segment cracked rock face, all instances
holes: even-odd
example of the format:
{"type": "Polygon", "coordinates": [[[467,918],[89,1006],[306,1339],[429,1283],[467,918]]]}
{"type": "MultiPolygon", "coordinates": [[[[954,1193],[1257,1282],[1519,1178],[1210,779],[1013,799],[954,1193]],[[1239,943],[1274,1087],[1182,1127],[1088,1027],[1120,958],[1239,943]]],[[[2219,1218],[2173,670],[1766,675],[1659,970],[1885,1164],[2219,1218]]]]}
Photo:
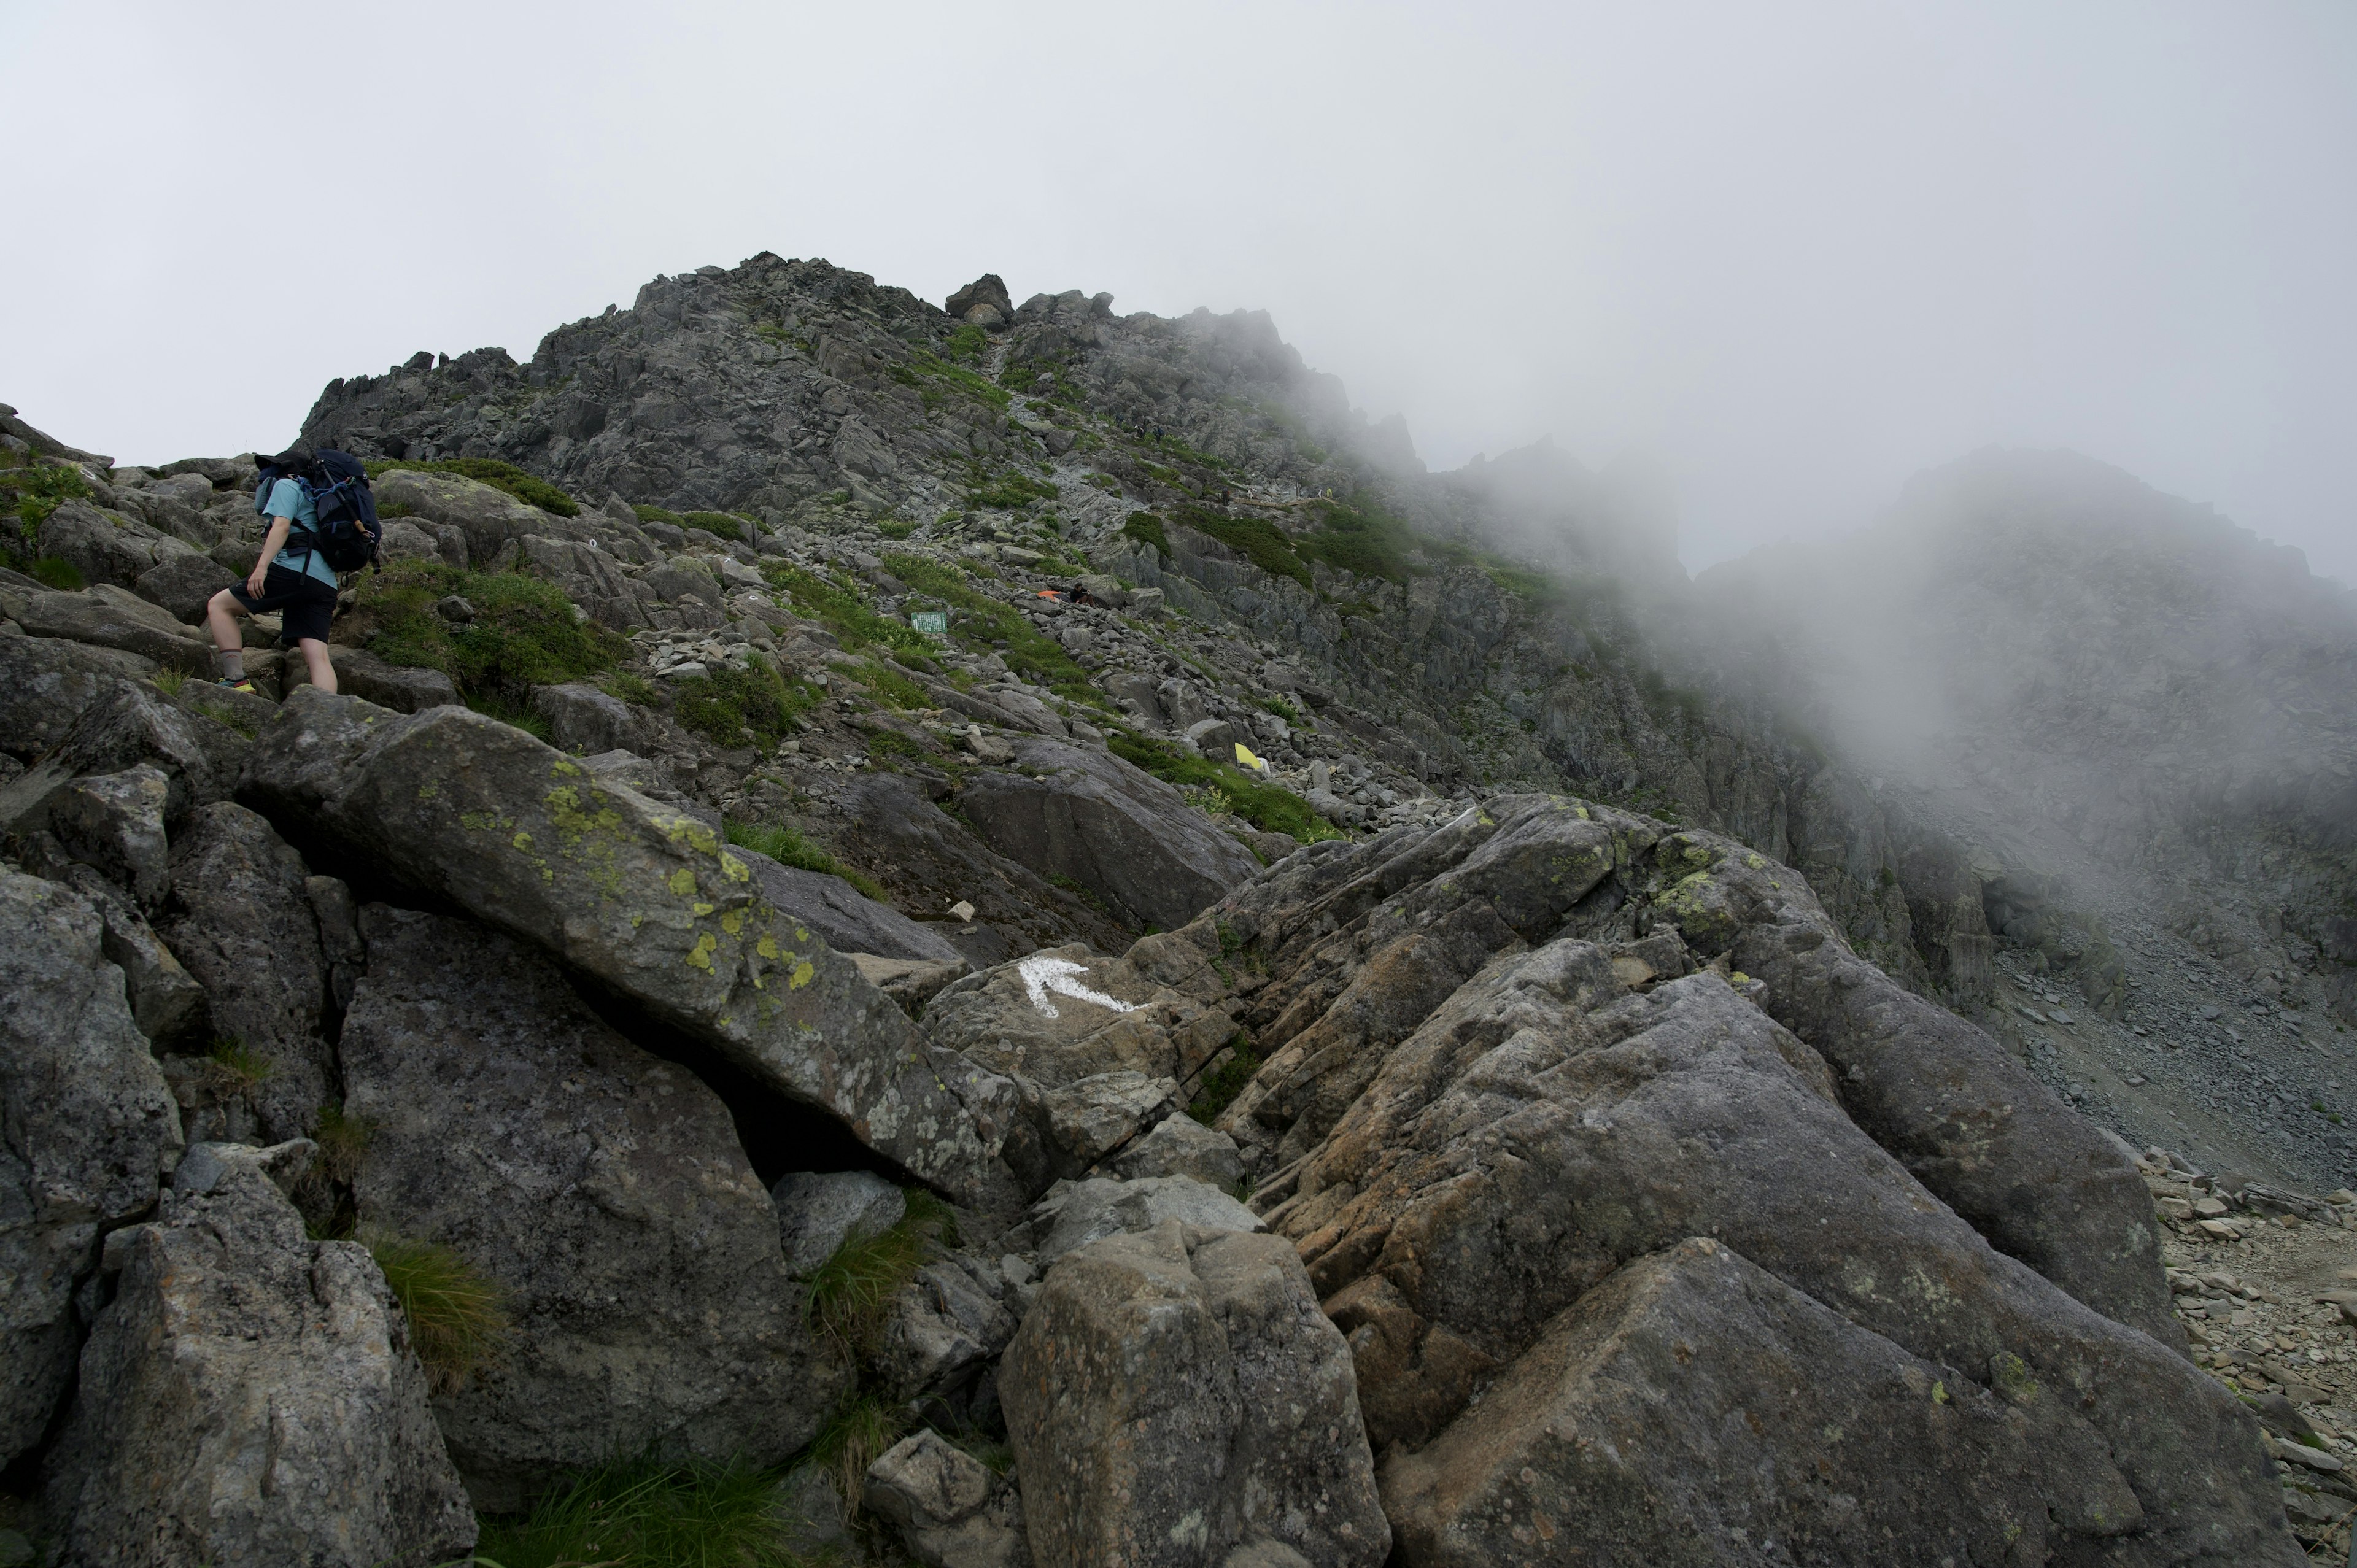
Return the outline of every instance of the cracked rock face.
{"type": "Polygon", "coordinates": [[[88,900],[62,886],[0,868],[0,1463],[10,1462],[38,1441],[72,1379],[79,1337],[73,1294],[96,1267],[102,1231],[137,1217],[156,1203],[159,1177],[177,1163],[183,1142],[178,1110],[132,1015],[120,970],[103,957],[103,917],[88,900]]]}
{"type": "MultiPolygon", "coordinates": [[[[1693,1549],[1690,1518],[1821,1541],[1828,1561],[1874,1561],[1857,1520],[1799,1494],[1829,1481],[1868,1516],[1898,1505],[1857,1477],[1897,1465],[1938,1498],[1916,1511],[1923,1553],[1986,1552],[2002,1515],[2067,1556],[2115,1540],[2158,1560],[2291,1562],[2251,1419],[2177,1352],[2142,1179],[2108,1141],[2048,1097],[1990,1041],[1854,958],[1792,872],[1724,840],[1556,798],[1503,799],[1437,830],[1403,829],[1347,851],[1295,857],[1202,918],[1246,939],[1236,961],[1270,976],[1239,1009],[1274,1053],[1223,1118],[1264,1177],[1255,1204],[1297,1252],[1351,1347],[1369,1434],[1387,1460],[1384,1497],[1410,1562],[1487,1562],[1611,1541],[1635,1557],[1693,1549]],[[1857,1447],[1824,1452],[1828,1473],[1769,1487],[1738,1466],[1698,1479],[1670,1434],[1599,1456],[1563,1434],[1641,1430],[1640,1409],[1748,1408],[1747,1380],[1797,1377],[1857,1447]],[[1907,1432],[1861,1416],[1923,1375],[1943,1384],[1941,1408],[1907,1432]],[[1784,1375],[1761,1371],[1760,1346],[1782,1338],[1784,1375]],[[1618,1522],[1600,1535],[1580,1523],[1589,1505],[1618,1522]],[[1643,1349],[1674,1318],[1666,1359],[1643,1349]],[[1501,1390],[1529,1415],[1503,1424],[1501,1390]],[[1986,1510],[1965,1477],[1986,1475],[1986,1510]]],[[[1797,1452],[1796,1442],[1727,1434],[1715,1441],[1797,1452]]]]}
{"type": "Polygon", "coordinates": [[[436,1401],[442,1429],[479,1507],[513,1507],[564,1473],[641,1449],[776,1464],[807,1441],[845,1380],[836,1359],[804,1327],[780,1246],[777,1210],[744,1156],[721,1100],[688,1071],[651,1056],[599,1023],[543,956],[468,922],[371,905],[361,915],[370,966],[356,988],[341,1037],[350,1113],[371,1129],[353,1189],[361,1225],[450,1247],[500,1283],[514,1328],[498,1360],[436,1401]]]}
{"type": "Polygon", "coordinates": [[[377,1266],[357,1242],[307,1240],[301,1218],[247,1149],[207,1162],[204,1181],[167,1195],[160,1219],[123,1233],[109,1248],[122,1273],[82,1353],[74,1413],[48,1462],[48,1503],[68,1561],[197,1567],[210,1563],[296,1563],[350,1568],[425,1568],[472,1550],[477,1524],[427,1405],[425,1380],[377,1266]]]}

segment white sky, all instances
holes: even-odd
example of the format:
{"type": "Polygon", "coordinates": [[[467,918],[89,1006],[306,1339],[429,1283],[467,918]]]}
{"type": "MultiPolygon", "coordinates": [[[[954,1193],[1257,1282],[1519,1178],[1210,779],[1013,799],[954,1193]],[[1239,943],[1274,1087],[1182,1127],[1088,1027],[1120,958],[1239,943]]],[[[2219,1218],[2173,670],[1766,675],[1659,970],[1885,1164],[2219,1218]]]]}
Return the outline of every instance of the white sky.
{"type": "Polygon", "coordinates": [[[1633,447],[1675,475],[1688,566],[1864,520],[1912,472],[1991,441],[2076,446],[2309,553],[2318,571],[2357,578],[2357,5],[2142,1],[1979,4],[923,5],[54,4],[0,0],[0,129],[10,171],[0,243],[0,397],[62,439],[145,462],[283,444],[329,378],[380,370],[414,351],[503,344],[522,360],[548,328],[630,299],[645,278],[759,252],[825,257],[934,298],[990,270],[1014,291],[1111,290],[1121,310],[1258,307],[1372,413],[1400,413],[1436,468],[1550,434],[1593,463],[1633,447]]]}

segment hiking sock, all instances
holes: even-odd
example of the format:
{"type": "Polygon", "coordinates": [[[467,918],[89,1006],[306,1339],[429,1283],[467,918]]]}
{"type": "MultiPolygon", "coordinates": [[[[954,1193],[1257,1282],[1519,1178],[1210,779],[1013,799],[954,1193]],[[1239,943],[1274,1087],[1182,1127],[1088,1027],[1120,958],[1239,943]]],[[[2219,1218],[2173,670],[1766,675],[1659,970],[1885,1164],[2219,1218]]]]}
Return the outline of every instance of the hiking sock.
{"type": "Polygon", "coordinates": [[[242,682],[246,679],[242,650],[219,650],[219,656],[226,682],[233,685],[242,682]]]}

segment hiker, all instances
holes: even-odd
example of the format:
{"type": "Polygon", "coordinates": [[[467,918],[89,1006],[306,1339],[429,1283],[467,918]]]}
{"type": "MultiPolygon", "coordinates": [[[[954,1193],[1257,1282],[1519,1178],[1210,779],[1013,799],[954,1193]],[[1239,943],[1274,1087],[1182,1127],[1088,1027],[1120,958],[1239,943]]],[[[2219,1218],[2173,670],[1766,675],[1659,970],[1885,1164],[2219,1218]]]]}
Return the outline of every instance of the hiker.
{"type": "Polygon", "coordinates": [[[244,584],[217,592],[208,604],[208,624],[219,653],[224,685],[244,692],[254,691],[245,670],[238,617],[275,611],[281,618],[280,644],[300,650],[313,684],[330,693],[339,688],[327,641],[339,592],[339,569],[354,569],[373,560],[379,530],[363,468],[358,460],[339,453],[312,454],[298,447],[260,461],[254,509],[269,520],[267,537],[244,584]],[[323,525],[318,501],[327,497],[329,515],[323,525]]]}

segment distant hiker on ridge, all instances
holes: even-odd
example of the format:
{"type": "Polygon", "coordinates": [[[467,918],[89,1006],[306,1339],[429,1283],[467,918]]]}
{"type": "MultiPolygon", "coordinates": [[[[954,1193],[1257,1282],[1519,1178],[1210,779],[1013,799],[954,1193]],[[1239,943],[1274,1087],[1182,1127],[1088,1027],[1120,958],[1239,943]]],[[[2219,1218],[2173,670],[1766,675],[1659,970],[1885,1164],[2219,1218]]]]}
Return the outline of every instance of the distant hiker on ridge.
{"type": "Polygon", "coordinates": [[[280,644],[300,649],[313,685],[331,693],[339,688],[327,641],[339,592],[339,575],[373,563],[381,532],[364,468],[358,459],[339,452],[311,453],[298,448],[260,460],[253,509],[270,521],[266,538],[245,584],[216,592],[208,604],[208,625],[217,646],[224,684],[247,693],[254,690],[245,670],[238,617],[275,611],[281,615],[280,644]]]}

